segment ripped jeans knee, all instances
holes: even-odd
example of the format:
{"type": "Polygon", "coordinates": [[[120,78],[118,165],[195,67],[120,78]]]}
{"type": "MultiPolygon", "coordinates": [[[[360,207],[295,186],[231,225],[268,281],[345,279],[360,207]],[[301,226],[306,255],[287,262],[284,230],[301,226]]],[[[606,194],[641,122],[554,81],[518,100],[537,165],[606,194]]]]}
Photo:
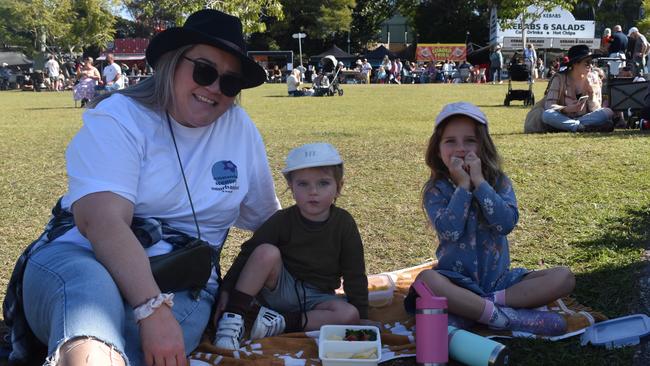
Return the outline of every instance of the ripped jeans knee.
{"type": "Polygon", "coordinates": [[[82,336],[64,340],[62,340],[56,349],[46,360],[44,365],[48,366],[88,364],[89,365],[102,365],[121,366],[129,364],[128,359],[125,354],[121,352],[112,345],[90,336],[82,336]]]}

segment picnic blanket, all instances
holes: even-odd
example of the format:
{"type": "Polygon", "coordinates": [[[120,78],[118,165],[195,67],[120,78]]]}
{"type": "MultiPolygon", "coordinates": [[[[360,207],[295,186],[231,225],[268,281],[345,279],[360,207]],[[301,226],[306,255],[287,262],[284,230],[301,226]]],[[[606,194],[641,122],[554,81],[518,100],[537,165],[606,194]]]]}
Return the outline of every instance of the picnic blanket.
{"type": "MultiPolygon", "coordinates": [[[[191,356],[192,365],[260,365],[315,366],[321,364],[318,355],[318,331],[286,334],[253,341],[245,341],[238,351],[224,351],[212,346],[210,338],[214,331],[208,329],[201,344],[191,356]]],[[[414,317],[404,311],[403,301],[411,284],[420,271],[434,267],[436,262],[428,262],[421,265],[387,273],[394,280],[396,287],[391,304],[380,307],[370,307],[369,319],[380,323],[381,337],[383,347],[381,362],[397,358],[415,356],[415,342],[413,333],[415,322],[414,317]]],[[[492,337],[530,337],[557,340],[583,333],[585,328],[599,321],[607,319],[604,315],[580,304],[572,298],[563,298],[555,301],[540,309],[558,312],[564,316],[568,324],[567,334],[553,337],[543,337],[524,332],[496,331],[483,326],[478,326],[468,330],[482,335],[492,337]]]]}

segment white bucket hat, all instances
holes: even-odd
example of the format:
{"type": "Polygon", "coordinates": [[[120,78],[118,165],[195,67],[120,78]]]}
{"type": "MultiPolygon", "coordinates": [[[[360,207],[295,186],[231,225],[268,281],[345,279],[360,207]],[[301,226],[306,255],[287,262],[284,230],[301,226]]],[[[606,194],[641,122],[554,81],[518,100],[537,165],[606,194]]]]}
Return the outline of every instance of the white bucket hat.
{"type": "Polygon", "coordinates": [[[343,162],[337,150],[330,143],[310,143],[291,150],[288,154],[285,160],[286,165],[282,172],[286,178],[288,173],[296,170],[308,168],[339,165],[344,163],[343,162]]]}

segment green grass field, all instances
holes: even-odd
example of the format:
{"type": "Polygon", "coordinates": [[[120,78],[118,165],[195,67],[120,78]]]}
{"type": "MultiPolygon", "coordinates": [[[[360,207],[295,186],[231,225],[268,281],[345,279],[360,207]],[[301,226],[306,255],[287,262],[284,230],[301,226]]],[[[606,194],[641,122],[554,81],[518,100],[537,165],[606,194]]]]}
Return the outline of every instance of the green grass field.
{"type": "MultiPolygon", "coordinates": [[[[448,102],[466,100],[479,105],[488,116],[492,135],[505,163],[505,170],[513,181],[519,202],[520,220],[517,229],[509,236],[513,265],[536,269],[559,265],[569,265],[578,277],[575,298],[613,318],[639,312],[639,271],[645,264],[642,258],[643,249],[650,246],[650,134],[620,130],[607,134],[573,134],[523,135],[523,120],[527,111],[518,101],[508,108],[503,106],[507,85],[431,85],[344,85],[344,97],[287,98],[285,85],[266,85],[243,93],[242,104],[256,123],[265,140],[278,194],[284,206],[293,203],[279,172],[289,149],[307,142],[326,141],[336,145],[345,160],[346,184],[338,204],[351,212],[357,221],[365,244],[368,273],[393,270],[420,263],[433,256],[436,240],[420,208],[419,192],[428,175],[423,157],[436,113],[448,102]]],[[[64,149],[81,124],[82,109],[74,108],[71,93],[0,92],[0,264],[0,296],[4,297],[4,291],[16,258],[24,247],[39,235],[57,198],[66,191],[64,149]]],[[[580,347],[579,337],[555,343],[523,340],[505,342],[513,351],[512,365],[626,365],[631,363],[634,347],[607,352],[604,348],[580,347]]],[[[247,233],[234,231],[228,241],[222,263],[227,269],[247,233]]],[[[534,85],[536,97],[541,97],[546,83],[534,85]]]]}

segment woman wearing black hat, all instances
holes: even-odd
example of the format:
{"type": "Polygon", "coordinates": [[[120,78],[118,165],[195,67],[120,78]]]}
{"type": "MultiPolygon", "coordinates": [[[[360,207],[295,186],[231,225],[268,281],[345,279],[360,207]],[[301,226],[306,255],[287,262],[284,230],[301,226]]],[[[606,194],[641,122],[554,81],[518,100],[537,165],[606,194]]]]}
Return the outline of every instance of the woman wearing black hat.
{"type": "MultiPolygon", "coordinates": [[[[190,15],[183,27],[171,28],[157,35],[146,50],[147,61],[156,71],[152,77],[131,87],[95,100],[84,114],[84,125],[67,148],[68,191],[57,205],[45,233],[22,255],[24,272],[19,264],[12,280],[5,303],[5,320],[11,325],[14,344],[12,358],[21,361],[32,354],[35,339],[43,343],[53,364],[167,365],[187,365],[186,357],[198,344],[215,302],[219,276],[218,255],[231,225],[253,231],[279,208],[262,138],[252,121],[235,101],[241,89],[258,86],[265,81],[265,71],[246,55],[240,20],[215,10],[203,10],[190,15]],[[148,256],[168,253],[174,248],[196,242],[196,237],[210,244],[214,260],[211,272],[208,258],[206,275],[202,287],[164,292],[162,282],[154,280],[148,256]]],[[[172,274],[174,280],[185,281],[195,262],[172,274]]]]}
{"type": "Polygon", "coordinates": [[[546,97],[545,110],[542,116],[543,122],[553,128],[558,130],[576,132],[603,131],[610,131],[614,128],[611,119],[614,113],[610,108],[602,108],[601,82],[597,75],[592,72],[592,54],[587,45],[577,45],[570,48],[568,52],[569,61],[565,70],[555,75],[548,86],[546,97]]]}

